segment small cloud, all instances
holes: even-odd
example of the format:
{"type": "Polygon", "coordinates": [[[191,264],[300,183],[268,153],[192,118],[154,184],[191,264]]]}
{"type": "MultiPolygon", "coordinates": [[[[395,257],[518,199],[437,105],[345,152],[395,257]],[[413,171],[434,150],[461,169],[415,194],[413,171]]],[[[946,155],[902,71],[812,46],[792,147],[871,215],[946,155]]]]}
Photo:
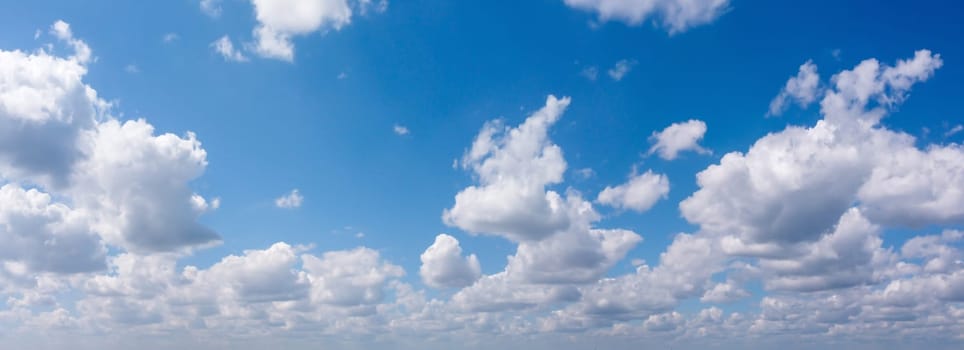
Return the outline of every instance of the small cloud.
{"type": "Polygon", "coordinates": [[[347,73],[343,72],[339,73],[337,76],[338,81],[339,80],[343,80],[347,78],[348,77],[347,73]]]}
{"type": "Polygon", "coordinates": [[[363,232],[359,232],[355,234],[355,237],[360,239],[365,237],[365,234],[363,232]]]}
{"type": "Polygon", "coordinates": [[[580,178],[584,180],[589,179],[595,176],[595,173],[593,169],[589,168],[581,168],[583,169],[579,169],[575,170],[575,172],[580,178]]]}
{"type": "Polygon", "coordinates": [[[393,132],[398,135],[402,136],[407,135],[410,133],[409,129],[403,125],[395,124],[393,127],[393,132]]]}
{"type": "Polygon", "coordinates": [[[139,67],[134,64],[129,64],[124,67],[124,71],[128,73],[135,74],[140,72],[139,67]]]}
{"type": "Polygon", "coordinates": [[[217,18],[221,15],[222,9],[220,5],[221,0],[200,0],[200,8],[202,12],[209,16],[213,18],[217,18]]]}
{"type": "Polygon", "coordinates": [[[301,206],[303,202],[304,198],[300,193],[298,189],[293,189],[287,194],[280,197],[275,200],[275,205],[280,208],[284,208],[286,209],[293,208],[297,208],[301,206]]]}
{"type": "Polygon", "coordinates": [[[42,31],[39,29],[37,29],[34,34],[34,40],[39,39],[40,35],[41,37],[42,31]]]}
{"type": "Polygon", "coordinates": [[[653,132],[649,139],[653,145],[647,153],[649,155],[656,153],[661,158],[667,160],[674,160],[680,152],[687,151],[694,151],[700,154],[711,154],[711,151],[700,146],[699,142],[704,136],[707,130],[706,123],[700,120],[692,119],[685,122],[674,123],[663,130],[658,132],[653,132]]]}
{"type": "Polygon", "coordinates": [[[944,133],[944,137],[947,138],[959,133],[964,130],[964,126],[958,124],[944,133]]]}
{"type": "Polygon", "coordinates": [[[839,61],[841,57],[841,49],[837,48],[839,49],[833,49],[831,52],[831,54],[834,59],[839,61]]]}
{"type": "Polygon", "coordinates": [[[218,53],[227,61],[242,62],[246,62],[248,59],[239,50],[235,49],[233,44],[227,34],[212,43],[211,47],[218,53]]]}
{"type": "Polygon", "coordinates": [[[816,101],[820,94],[820,77],[817,70],[817,67],[812,60],[808,60],[799,67],[798,74],[790,78],[780,92],[771,102],[766,116],[768,117],[781,115],[788,107],[793,101],[802,108],[805,108],[815,101],[816,101]]]}
{"type": "Polygon", "coordinates": [[[599,74],[598,68],[594,66],[588,66],[583,69],[580,73],[580,75],[587,79],[591,81],[596,81],[598,77],[598,72],[599,74]]]}
{"type": "Polygon", "coordinates": [[[619,81],[623,79],[634,67],[638,62],[635,60],[630,60],[624,59],[617,62],[612,68],[607,71],[607,74],[615,81],[619,81]]]}
{"type": "Polygon", "coordinates": [[[389,4],[387,0],[359,0],[359,6],[361,15],[366,15],[372,10],[377,13],[384,13],[387,9],[389,4]]]}
{"type": "Polygon", "coordinates": [[[171,32],[166,34],[162,37],[162,41],[165,43],[171,43],[179,39],[179,36],[175,33],[171,32]]]}

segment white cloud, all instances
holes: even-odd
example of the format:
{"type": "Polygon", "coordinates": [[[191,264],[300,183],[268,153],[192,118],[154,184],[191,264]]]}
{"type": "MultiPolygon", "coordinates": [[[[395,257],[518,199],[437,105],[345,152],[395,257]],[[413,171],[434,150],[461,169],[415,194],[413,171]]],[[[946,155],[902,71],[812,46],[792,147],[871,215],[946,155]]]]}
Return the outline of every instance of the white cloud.
{"type": "Polygon", "coordinates": [[[879,145],[878,152],[886,150],[886,155],[881,158],[871,172],[869,178],[856,193],[868,216],[879,222],[902,226],[916,226],[930,224],[947,224],[964,223],[964,171],[964,147],[958,144],[951,144],[944,146],[933,145],[924,150],[918,150],[910,139],[895,137],[888,146],[879,145]]]}
{"type": "Polygon", "coordinates": [[[91,212],[94,228],[110,243],[139,251],[164,251],[219,241],[218,235],[200,224],[196,221],[207,209],[192,205],[196,195],[187,184],[201,175],[207,164],[206,153],[192,132],[182,137],[171,134],[154,135],[154,127],[143,120],[126,121],[109,120],[98,125],[91,137],[88,157],[78,164],[72,179],[74,186],[69,192],[75,202],[91,212]]]}
{"type": "Polygon", "coordinates": [[[615,81],[620,81],[634,68],[638,61],[630,60],[624,59],[615,63],[613,67],[606,71],[609,77],[615,81]]]}
{"type": "Polygon", "coordinates": [[[265,250],[246,250],[242,256],[229,255],[223,258],[219,262],[204,270],[188,267],[183,274],[191,284],[190,293],[197,293],[194,298],[201,298],[202,293],[212,293],[216,298],[249,302],[284,301],[306,298],[310,287],[307,273],[295,270],[295,265],[298,261],[298,255],[303,248],[291,246],[282,242],[274,244],[265,250]]]}
{"type": "Polygon", "coordinates": [[[790,127],[759,139],[747,153],[729,152],[721,161],[698,174],[699,190],[679,205],[686,220],[700,225],[702,232],[720,239],[722,249],[731,256],[755,257],[766,289],[811,292],[879,284],[912,267],[882,245],[881,226],[900,227],[960,223],[964,218],[960,207],[964,198],[956,185],[964,168],[964,153],[958,145],[930,146],[924,152],[916,147],[913,137],[886,129],[878,124],[892,106],[903,101],[913,82],[926,80],[942,63],[939,56],[922,49],[912,59],[899,61],[895,67],[882,66],[875,60],[865,60],[852,69],[835,75],[821,102],[822,119],[810,128],[790,127]]]}
{"type": "Polygon", "coordinates": [[[369,305],[381,302],[385,295],[384,291],[387,280],[403,277],[405,273],[401,267],[389,263],[382,260],[379,252],[366,248],[358,248],[348,251],[335,251],[325,252],[320,259],[312,255],[302,255],[302,263],[308,279],[311,285],[311,298],[312,302],[345,306],[369,305]]]}
{"type": "MultiPolygon", "coordinates": [[[[545,106],[517,126],[488,122],[460,162],[477,183],[462,190],[443,217],[447,224],[469,231],[497,235],[517,245],[503,271],[483,276],[477,259],[450,236],[440,235],[421,257],[420,277],[429,285],[465,288],[448,292],[419,291],[401,280],[406,272],[369,247],[313,253],[310,247],[281,243],[228,255],[207,266],[185,266],[182,259],[192,248],[216,242],[217,235],[197,223],[199,216],[220,206],[218,198],[205,198],[188,186],[206,170],[207,156],[196,136],[159,133],[145,120],[119,121],[110,115],[110,106],[82,81],[88,61],[74,53],[56,57],[50,49],[31,52],[0,50],[0,242],[0,293],[7,305],[0,312],[0,326],[17,337],[0,337],[0,347],[29,347],[31,339],[113,334],[109,342],[160,335],[177,346],[181,337],[205,346],[263,345],[270,341],[361,345],[412,339],[446,348],[445,340],[469,348],[491,348],[502,339],[532,341],[578,341],[581,336],[639,345],[650,339],[697,345],[721,339],[744,342],[783,337],[840,345],[840,341],[931,339],[955,341],[964,330],[964,269],[961,231],[951,230],[909,238],[897,249],[885,246],[881,234],[892,228],[928,231],[961,224],[962,149],[957,143],[919,146],[912,136],[887,129],[879,120],[906,98],[912,83],[925,80],[942,64],[939,56],[923,50],[891,67],[870,59],[835,76],[822,94],[821,120],[807,127],[790,127],[759,139],[745,153],[733,152],[699,174],[699,190],[679,206],[684,218],[699,226],[699,232],[676,234],[654,267],[633,258],[634,272],[623,274],[611,270],[642,238],[628,230],[598,228],[601,217],[579,193],[562,182],[567,167],[561,148],[550,140],[550,130],[571,101],[549,97],[545,106]],[[723,303],[749,297],[743,286],[760,282],[764,287],[758,307],[733,312],[713,307],[684,313],[676,308],[685,301],[723,303]]],[[[647,201],[626,201],[642,174],[630,178],[621,197],[627,208],[647,201]]],[[[72,51],[81,44],[63,25],[59,31],[72,51]]]]}
{"type": "Polygon", "coordinates": [[[352,15],[352,10],[348,0],[252,0],[258,25],[254,30],[254,39],[253,50],[261,57],[292,61],[294,54],[294,45],[291,41],[293,36],[332,29],[337,30],[350,23],[352,15]]]}
{"type": "Polygon", "coordinates": [[[549,185],[561,182],[566,166],[561,149],[548,139],[548,130],[559,118],[569,103],[569,99],[549,96],[544,107],[534,113],[517,127],[505,127],[499,121],[487,123],[463,158],[461,167],[473,170],[481,185],[468,187],[456,195],[456,205],[442,214],[446,223],[469,231],[497,235],[518,243],[517,252],[511,256],[503,272],[483,278],[452,297],[461,307],[469,309],[501,309],[514,306],[534,306],[575,297],[574,290],[564,285],[591,283],[604,274],[632,248],[641,241],[641,237],[629,230],[592,228],[593,223],[600,219],[591,204],[574,191],[561,195],[545,188],[549,185]],[[538,284],[559,285],[550,290],[541,290],[538,284]]]}
{"type": "Polygon", "coordinates": [[[275,206],[279,208],[297,208],[301,206],[303,202],[304,198],[300,193],[298,189],[293,189],[288,193],[280,197],[275,199],[275,206]]]}
{"type": "Polygon", "coordinates": [[[964,125],[958,124],[946,131],[943,136],[946,138],[953,136],[959,133],[964,130],[964,125]]]}
{"type": "Polygon", "coordinates": [[[595,66],[589,66],[584,68],[580,71],[580,75],[585,78],[591,81],[596,81],[598,77],[599,71],[599,69],[595,66]]]}
{"type": "Polygon", "coordinates": [[[812,103],[818,98],[820,77],[817,71],[817,66],[810,60],[809,60],[799,67],[799,72],[795,77],[791,77],[777,96],[771,102],[767,116],[777,116],[783,113],[790,102],[795,102],[803,109],[812,103]]]}
{"type": "Polygon", "coordinates": [[[643,319],[654,314],[671,310],[683,299],[699,296],[703,294],[713,274],[722,270],[723,256],[712,240],[688,234],[679,234],[674,238],[673,242],[660,256],[660,264],[655,267],[644,265],[638,266],[635,273],[602,279],[581,289],[582,299],[569,307],[575,313],[608,321],[624,319],[643,319]]]}
{"type": "Polygon", "coordinates": [[[439,234],[435,239],[434,243],[425,250],[420,257],[422,264],[420,270],[421,279],[428,285],[436,288],[457,287],[462,287],[472,284],[481,276],[481,269],[477,257],[473,254],[462,257],[462,248],[454,237],[444,234],[439,234]]]}
{"type": "Polygon", "coordinates": [[[575,169],[574,172],[580,179],[585,180],[589,179],[595,176],[596,175],[595,171],[591,168],[583,168],[579,169],[575,169]]]}
{"type": "Polygon", "coordinates": [[[525,309],[556,302],[571,301],[578,299],[579,293],[575,287],[560,285],[543,285],[519,283],[512,280],[502,272],[492,275],[485,275],[469,287],[462,289],[452,296],[451,301],[457,308],[473,312],[490,312],[525,309]]]}
{"type": "Polygon", "coordinates": [[[201,11],[207,15],[215,18],[220,16],[222,12],[221,4],[221,0],[200,0],[200,7],[201,11]]]}
{"type": "Polygon", "coordinates": [[[643,212],[649,209],[661,198],[665,198],[669,192],[670,186],[668,178],[662,174],[656,174],[649,170],[642,174],[631,176],[627,183],[614,187],[608,186],[598,194],[597,202],[617,208],[633,210],[639,212],[643,212]]]}
{"type": "MultiPolygon", "coordinates": [[[[68,180],[72,167],[83,155],[79,145],[84,130],[93,128],[97,113],[106,106],[93,89],[83,83],[82,78],[87,73],[86,62],[77,52],[67,58],[53,56],[43,51],[31,54],[20,51],[0,51],[0,174],[4,178],[14,180],[30,180],[35,183],[63,186],[68,180]]],[[[65,35],[69,34],[69,25],[59,22],[64,24],[58,26],[65,35]]],[[[79,43],[74,47],[87,47],[83,42],[71,38],[79,43]]],[[[89,48],[86,55],[90,55],[89,48]]]]}
{"type": "Polygon", "coordinates": [[[699,142],[703,137],[707,129],[706,124],[702,121],[696,119],[678,123],[673,123],[662,131],[658,132],[653,132],[649,139],[653,146],[649,149],[648,154],[652,154],[656,153],[662,158],[668,160],[672,160],[676,158],[680,152],[687,151],[694,151],[700,154],[709,154],[710,151],[700,146],[699,142]]]}
{"type": "Polygon", "coordinates": [[[88,63],[92,57],[92,52],[88,45],[84,41],[74,38],[69,24],[61,20],[57,20],[51,27],[50,31],[55,37],[71,46],[74,51],[74,56],[71,56],[72,59],[82,64],[88,63]]]}
{"type": "Polygon", "coordinates": [[[7,264],[23,264],[23,270],[17,273],[19,275],[42,272],[71,273],[95,271],[106,268],[106,250],[98,236],[91,231],[84,213],[52,200],[51,195],[34,189],[25,190],[12,184],[7,184],[0,187],[0,238],[4,243],[0,250],[0,262],[7,264]]]}
{"type": "Polygon", "coordinates": [[[730,303],[750,296],[750,293],[738,286],[732,281],[728,281],[724,283],[719,283],[707,290],[700,299],[701,302],[706,303],[730,303]]]}
{"type": "Polygon", "coordinates": [[[143,120],[120,122],[108,115],[110,105],[98,98],[95,90],[81,82],[92,53],[86,43],[73,37],[69,24],[59,21],[52,26],[52,32],[76,51],[66,59],[50,55],[43,51],[28,55],[20,51],[0,51],[0,134],[8,134],[0,144],[0,177],[40,185],[56,198],[64,198],[76,210],[84,215],[91,229],[112,245],[140,251],[174,250],[218,241],[218,235],[195,221],[203,212],[192,205],[193,193],[187,184],[201,174],[206,166],[206,154],[192,133],[183,138],[170,134],[154,136],[152,126],[143,120]]]}
{"type": "Polygon", "coordinates": [[[569,98],[559,99],[553,96],[549,96],[544,107],[530,116],[524,123],[516,128],[507,128],[498,121],[487,123],[461,161],[462,167],[472,170],[478,175],[480,186],[471,186],[460,191],[456,196],[454,206],[443,213],[443,220],[449,225],[458,227],[470,232],[500,235],[515,241],[538,240],[568,226],[568,218],[563,197],[553,191],[545,191],[545,186],[561,182],[566,165],[559,147],[548,141],[547,128],[556,122],[570,102],[569,98]]]}
{"type": "Polygon", "coordinates": [[[171,32],[172,33],[167,33],[162,37],[162,41],[165,43],[171,43],[179,39],[179,35],[175,33],[171,32]]]}
{"type": "Polygon", "coordinates": [[[651,19],[657,22],[671,34],[681,33],[693,27],[710,23],[723,14],[729,9],[729,0],[563,0],[567,5],[576,9],[597,13],[601,22],[612,20],[622,21],[630,25],[638,25],[651,19]]]}
{"type": "Polygon", "coordinates": [[[135,74],[140,72],[140,70],[138,66],[134,64],[129,64],[124,67],[124,71],[128,73],[135,74]]]}
{"type": "Polygon", "coordinates": [[[766,288],[776,290],[813,291],[842,288],[877,282],[881,277],[880,272],[887,266],[894,263],[896,256],[881,247],[883,241],[878,237],[880,228],[866,220],[857,209],[851,209],[841,217],[839,222],[830,233],[823,235],[818,241],[789,248],[775,256],[762,258],[759,263],[764,273],[769,275],[765,283],[766,288]]]}
{"type": "Polygon", "coordinates": [[[396,124],[393,127],[393,132],[397,135],[401,136],[408,135],[410,132],[408,128],[402,125],[396,124]]]}
{"type": "Polygon", "coordinates": [[[240,62],[245,62],[249,60],[245,55],[235,48],[232,42],[229,37],[226,35],[211,43],[211,47],[227,61],[240,62]]]}
{"type": "MultiPolygon", "coordinates": [[[[246,51],[259,57],[293,62],[295,53],[294,38],[315,33],[325,34],[332,30],[337,31],[350,24],[356,12],[364,16],[372,12],[379,13],[386,12],[388,5],[388,0],[250,0],[257,23],[251,32],[254,41],[243,44],[246,51]]],[[[223,38],[213,44],[228,60],[243,61],[247,58],[234,49],[229,40],[223,38]]],[[[221,0],[200,0],[201,11],[212,17],[218,17],[222,14],[221,0]]]]}
{"type": "MultiPolygon", "coordinates": [[[[641,242],[642,238],[634,232],[620,229],[591,229],[589,220],[599,220],[595,217],[584,217],[573,223],[572,227],[565,231],[559,232],[545,239],[533,242],[527,241],[519,244],[516,254],[510,257],[506,269],[506,277],[511,280],[531,283],[552,284],[590,283],[597,280],[625,256],[627,252],[641,242]]],[[[589,204],[583,201],[584,210],[589,204]]]]}

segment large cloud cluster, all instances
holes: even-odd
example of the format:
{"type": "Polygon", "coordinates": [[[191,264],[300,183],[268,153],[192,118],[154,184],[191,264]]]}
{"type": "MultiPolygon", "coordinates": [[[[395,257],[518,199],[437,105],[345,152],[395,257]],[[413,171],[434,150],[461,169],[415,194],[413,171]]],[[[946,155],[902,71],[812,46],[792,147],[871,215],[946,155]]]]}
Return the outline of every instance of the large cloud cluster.
{"type": "MultiPolygon", "coordinates": [[[[484,349],[492,338],[519,336],[522,340],[571,332],[603,336],[689,341],[794,336],[812,340],[902,337],[916,339],[964,335],[964,253],[961,249],[964,234],[954,228],[964,223],[964,149],[956,143],[918,147],[915,137],[886,128],[880,121],[906,99],[913,84],[929,79],[943,63],[939,55],[923,50],[890,66],[870,58],[821,82],[811,61],[778,93],[779,111],[820,101],[821,119],[809,126],[794,126],[763,136],[744,152],[730,152],[697,175],[698,189],[679,204],[680,214],[698,229],[677,235],[653,265],[635,260],[635,271],[619,275],[612,270],[643,238],[628,229],[605,228],[604,216],[577,190],[564,185],[567,164],[561,147],[551,141],[550,130],[561,119],[572,100],[548,96],[543,107],[514,127],[499,119],[485,124],[459,162],[474,182],[457,193],[441,221],[469,235],[439,234],[421,255],[418,281],[370,247],[313,253],[314,248],[281,242],[222,257],[206,268],[186,264],[181,259],[197,249],[218,242],[218,234],[198,223],[199,216],[217,208],[221,201],[196,194],[189,184],[207,168],[206,153],[195,135],[158,134],[146,120],[119,120],[111,115],[111,107],[83,79],[94,54],[66,23],[56,22],[50,31],[70,53],[57,56],[51,48],[32,52],[0,50],[0,270],[0,292],[7,304],[0,312],[0,327],[23,339],[30,333],[153,335],[187,334],[200,341],[226,346],[223,333],[243,341],[276,334],[366,342],[394,339],[445,339],[484,349]],[[491,236],[515,246],[504,267],[486,274],[470,244],[477,234],[491,236]],[[927,230],[894,246],[885,245],[885,233],[927,230]],[[727,312],[715,305],[743,301],[759,304],[756,311],[727,312]],[[697,310],[678,307],[687,302],[706,304],[697,310]]],[[[594,203],[641,212],[650,209],[669,194],[668,175],[634,169],[625,183],[603,187],[594,203]]],[[[709,153],[697,144],[706,131],[706,124],[691,119],[653,134],[654,152],[670,160],[685,149],[709,153]]]]}
{"type": "Polygon", "coordinates": [[[33,52],[0,50],[0,178],[3,182],[0,220],[6,244],[0,257],[5,263],[21,266],[28,272],[78,273],[104,269],[107,245],[130,251],[147,252],[177,251],[219,241],[219,235],[197,223],[197,217],[212,208],[208,200],[193,192],[187,184],[202,174],[206,165],[206,154],[192,133],[182,137],[171,134],[155,135],[153,127],[144,120],[120,121],[110,116],[110,105],[98,97],[95,90],[83,82],[92,53],[86,43],[74,37],[69,24],[58,20],[49,31],[73,53],[62,58],[43,49],[33,52]]]}

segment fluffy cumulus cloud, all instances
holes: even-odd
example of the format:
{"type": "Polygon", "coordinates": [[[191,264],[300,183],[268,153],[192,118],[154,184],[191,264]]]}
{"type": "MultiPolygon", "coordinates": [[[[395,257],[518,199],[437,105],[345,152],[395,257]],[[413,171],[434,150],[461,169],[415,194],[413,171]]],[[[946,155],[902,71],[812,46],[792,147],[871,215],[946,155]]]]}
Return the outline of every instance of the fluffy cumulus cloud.
{"type": "Polygon", "coordinates": [[[84,214],[61,203],[54,202],[49,194],[33,189],[26,190],[11,184],[0,186],[0,238],[4,243],[0,251],[0,260],[18,265],[24,270],[20,272],[40,272],[73,273],[100,270],[106,268],[105,260],[106,250],[97,235],[92,232],[84,214]]]}
{"type": "Polygon", "coordinates": [[[211,48],[220,55],[227,61],[232,62],[247,62],[248,58],[238,49],[236,49],[234,44],[229,37],[225,35],[211,43],[211,48]]]}
{"type": "Polygon", "coordinates": [[[614,187],[608,186],[598,194],[597,202],[618,208],[627,209],[642,212],[651,208],[658,200],[667,196],[670,187],[668,178],[664,175],[660,174],[656,174],[651,171],[644,172],[646,173],[631,176],[627,183],[614,187]]]}
{"type": "Polygon", "coordinates": [[[462,250],[457,239],[449,235],[441,234],[435,238],[434,243],[425,250],[420,257],[422,264],[420,270],[421,279],[428,285],[436,288],[453,287],[462,287],[472,284],[481,276],[481,269],[477,257],[473,254],[462,258],[462,250]]]}
{"type": "Polygon", "coordinates": [[[304,200],[303,196],[298,189],[293,189],[288,193],[283,195],[275,199],[274,203],[276,207],[280,208],[287,209],[297,208],[301,206],[304,200]]]}
{"type": "MultiPolygon", "coordinates": [[[[573,101],[549,95],[543,107],[515,126],[499,120],[486,123],[457,164],[470,173],[472,183],[455,194],[454,203],[442,213],[442,223],[471,234],[489,235],[514,249],[501,268],[484,274],[471,244],[440,233],[421,255],[418,274],[409,274],[377,250],[365,247],[324,251],[282,242],[212,257],[209,264],[197,265],[183,258],[221,238],[197,221],[220,202],[195,192],[190,185],[207,167],[207,155],[196,135],[161,133],[145,120],[121,120],[83,79],[93,52],[61,21],[49,32],[60,44],[36,51],[0,50],[0,246],[1,347],[22,348],[32,339],[122,339],[187,340],[195,347],[237,347],[274,339],[316,345],[319,339],[349,348],[376,344],[425,349],[424,342],[488,349],[500,339],[554,342],[571,333],[634,344],[647,339],[697,345],[720,340],[749,342],[784,337],[813,342],[932,339],[958,341],[964,330],[964,234],[955,229],[964,223],[964,151],[958,143],[923,145],[911,135],[888,129],[881,121],[908,98],[912,85],[929,79],[943,64],[940,55],[924,50],[890,65],[871,58],[815,84],[798,81],[786,86],[818,86],[811,102],[819,101],[821,118],[812,125],[794,126],[763,136],[744,151],[729,153],[697,175],[698,189],[679,204],[680,214],[694,226],[694,232],[673,234],[669,246],[651,263],[634,258],[631,272],[625,258],[643,239],[631,230],[609,227],[590,200],[563,182],[567,166],[562,148],[551,140],[550,131],[573,101]],[[736,302],[755,304],[753,308],[724,310],[717,305],[736,302]],[[896,228],[907,239],[893,243],[884,237],[896,228]],[[407,282],[414,277],[435,290],[421,289],[407,282]]],[[[654,171],[633,173],[625,183],[603,189],[595,203],[644,212],[669,191],[669,178],[654,171]]],[[[655,134],[656,153],[697,150],[706,125],[692,120],[655,134]]],[[[664,2],[610,2],[605,4],[645,4],[668,7],[664,2]]]]}
{"type": "MultiPolygon", "coordinates": [[[[357,13],[364,15],[372,11],[379,12],[386,11],[388,4],[387,0],[250,0],[257,23],[252,32],[253,42],[246,44],[246,50],[260,57],[293,62],[295,52],[294,37],[317,33],[324,33],[332,30],[336,31],[351,23],[353,16],[357,13]]],[[[246,57],[236,49],[226,35],[211,45],[229,61],[245,61],[246,57]]],[[[223,13],[219,0],[201,0],[200,5],[201,11],[212,17],[219,17],[223,13]]]]}
{"type": "Polygon", "coordinates": [[[796,102],[799,106],[805,107],[814,102],[817,98],[820,78],[817,72],[817,66],[810,60],[800,66],[798,74],[788,80],[783,88],[777,96],[771,101],[768,113],[771,116],[776,116],[782,114],[786,109],[790,102],[796,102]]]}
{"type": "MultiPolygon", "coordinates": [[[[9,234],[22,235],[42,227],[51,235],[64,235],[44,245],[58,245],[74,241],[78,250],[70,253],[91,257],[104,257],[100,240],[83,243],[85,235],[92,232],[109,244],[126,249],[142,251],[169,251],[218,241],[218,235],[197,223],[198,216],[211,209],[206,200],[192,191],[187,184],[202,174],[206,165],[206,153],[192,133],[182,137],[171,134],[155,135],[153,127],[144,120],[120,121],[109,115],[110,105],[98,97],[95,90],[83,82],[92,53],[86,43],[74,37],[70,25],[58,20],[51,28],[51,34],[74,52],[66,57],[56,56],[44,50],[29,53],[21,51],[0,51],[0,132],[6,136],[0,144],[0,178],[10,182],[4,187],[12,199],[8,204],[31,219],[8,227],[9,234]],[[27,191],[12,187],[27,184],[40,187],[27,191]]],[[[79,263],[76,269],[86,269],[91,263],[79,263]]]]}
{"type": "Polygon", "coordinates": [[[663,130],[658,132],[653,132],[649,139],[653,144],[647,153],[652,154],[657,154],[662,158],[668,160],[674,160],[682,151],[692,151],[702,154],[708,154],[711,152],[698,144],[708,129],[704,121],[692,119],[685,122],[674,123],[663,130]]]}
{"type": "Polygon", "coordinates": [[[566,166],[561,148],[548,141],[548,128],[557,121],[570,103],[570,99],[549,96],[544,107],[533,114],[521,125],[515,128],[506,127],[500,120],[486,123],[461,161],[462,167],[473,171],[478,177],[479,185],[465,188],[456,195],[454,206],[443,213],[443,220],[448,224],[471,232],[498,235],[515,241],[540,240],[570,225],[565,197],[554,191],[546,191],[546,186],[561,183],[566,166]]]}
{"type": "MultiPolygon", "coordinates": [[[[912,84],[929,79],[943,63],[939,55],[920,49],[913,57],[889,66],[871,58],[833,76],[826,91],[808,91],[819,95],[822,118],[810,127],[792,126],[759,139],[746,153],[733,152],[697,175],[700,189],[679,205],[685,219],[701,226],[701,235],[716,240],[725,256],[751,262],[730,273],[762,279],[765,289],[792,293],[766,297],[761,302],[762,312],[749,331],[768,334],[790,331],[832,334],[871,332],[880,335],[899,326],[883,321],[901,319],[904,326],[923,327],[919,330],[961,326],[956,311],[948,302],[959,296],[957,285],[961,269],[956,230],[937,236],[921,236],[908,240],[900,251],[885,246],[881,235],[886,228],[917,228],[929,225],[961,225],[959,184],[964,155],[958,144],[930,145],[921,150],[913,136],[890,130],[879,123],[894,107],[905,100],[912,84]]],[[[797,91],[803,86],[817,87],[819,81],[802,82],[817,69],[810,62],[801,67],[801,74],[788,82],[786,91],[797,91]]],[[[704,296],[705,302],[724,294],[730,287],[717,286],[704,296]]],[[[806,104],[796,92],[787,93],[806,104]]],[[[811,102],[817,97],[806,95],[811,102]]]]}
{"type": "Polygon", "coordinates": [[[632,25],[637,25],[651,20],[659,24],[671,34],[683,32],[693,27],[710,23],[726,12],[729,8],[729,0],[564,0],[565,4],[573,8],[594,13],[598,15],[600,21],[616,20],[632,25]]]}
{"type": "Polygon", "coordinates": [[[454,296],[453,300],[466,309],[500,309],[515,306],[536,306],[579,297],[575,286],[593,282],[602,276],[632,248],[642,240],[640,236],[628,230],[595,228],[593,224],[601,219],[590,203],[573,190],[562,194],[546,188],[551,185],[561,183],[566,167],[561,148],[548,139],[549,128],[558,121],[570,103],[570,99],[549,96],[544,107],[534,113],[516,127],[505,126],[501,121],[490,122],[485,125],[461,161],[462,167],[473,172],[480,184],[465,188],[456,195],[454,206],[443,213],[445,223],[470,232],[496,235],[517,243],[516,253],[510,257],[503,272],[483,277],[454,296]]]}
{"type": "Polygon", "coordinates": [[[80,146],[86,130],[94,129],[97,116],[106,106],[106,102],[99,99],[95,91],[81,80],[87,72],[87,62],[90,58],[90,50],[84,42],[73,38],[68,24],[58,20],[51,29],[57,38],[74,49],[74,55],[65,58],[53,55],[45,51],[29,52],[0,50],[0,177],[9,180],[19,180],[53,186],[66,186],[73,166],[84,156],[80,146]]]}

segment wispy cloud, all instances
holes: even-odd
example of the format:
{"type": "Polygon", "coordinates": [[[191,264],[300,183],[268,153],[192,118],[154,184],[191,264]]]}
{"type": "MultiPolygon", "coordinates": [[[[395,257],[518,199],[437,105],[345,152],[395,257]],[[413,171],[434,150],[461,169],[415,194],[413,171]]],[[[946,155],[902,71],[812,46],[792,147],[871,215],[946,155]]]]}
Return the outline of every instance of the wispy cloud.
{"type": "Polygon", "coordinates": [[[636,60],[624,59],[619,61],[611,68],[607,72],[611,79],[615,81],[620,81],[636,66],[638,62],[636,60]]]}
{"type": "Polygon", "coordinates": [[[287,209],[300,207],[304,201],[304,197],[300,193],[298,189],[293,189],[288,193],[280,197],[275,199],[275,205],[279,208],[283,208],[287,209]]]}
{"type": "Polygon", "coordinates": [[[244,62],[248,61],[248,58],[235,48],[232,42],[229,37],[225,35],[217,40],[211,44],[212,48],[218,53],[227,61],[240,62],[244,62]]]}

